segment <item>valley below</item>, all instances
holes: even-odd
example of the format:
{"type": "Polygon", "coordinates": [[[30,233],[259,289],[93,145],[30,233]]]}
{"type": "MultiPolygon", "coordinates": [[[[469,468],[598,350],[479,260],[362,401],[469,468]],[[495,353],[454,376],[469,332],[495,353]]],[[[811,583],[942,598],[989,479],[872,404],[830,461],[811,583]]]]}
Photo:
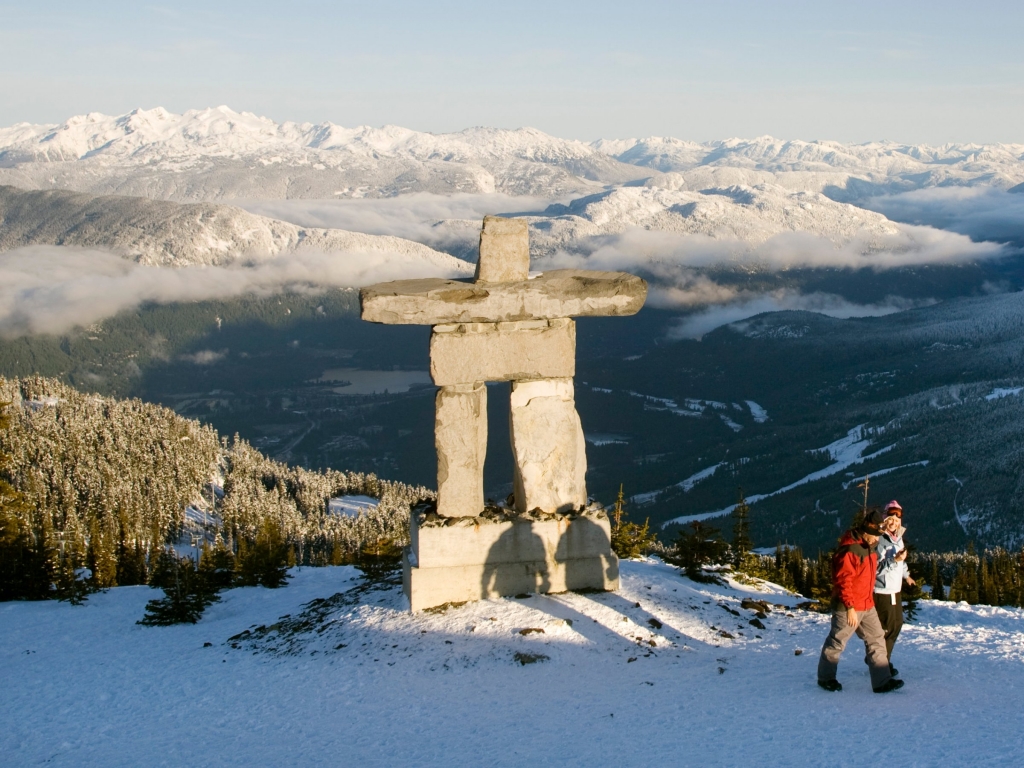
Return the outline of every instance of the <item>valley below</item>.
{"type": "MultiPolygon", "coordinates": [[[[757,546],[798,545],[809,554],[829,549],[864,499],[860,484],[870,478],[870,504],[898,498],[907,510],[913,544],[931,550],[1024,544],[1024,309],[1019,207],[1024,155],[1019,145],[913,147],[883,142],[860,145],[756,139],[699,143],[653,138],[582,143],[535,132],[476,129],[453,134],[277,123],[224,108],[175,115],[162,110],[72,119],[61,125],[0,128],[0,180],[13,185],[0,188],[0,273],[7,277],[0,320],[0,376],[53,376],[86,392],[141,398],[245,439],[272,458],[311,469],[345,469],[432,487],[436,472],[427,327],[376,326],[359,320],[358,287],[398,277],[438,275],[470,279],[483,214],[525,217],[530,227],[532,268],[623,269],[643,276],[651,286],[647,307],[636,317],[579,320],[575,396],[587,440],[589,493],[608,505],[622,487],[630,520],[649,522],[666,542],[693,519],[730,531],[732,507],[742,495],[752,503],[751,530],[757,546]]],[[[486,496],[499,501],[511,491],[507,385],[490,385],[486,496]]]]}

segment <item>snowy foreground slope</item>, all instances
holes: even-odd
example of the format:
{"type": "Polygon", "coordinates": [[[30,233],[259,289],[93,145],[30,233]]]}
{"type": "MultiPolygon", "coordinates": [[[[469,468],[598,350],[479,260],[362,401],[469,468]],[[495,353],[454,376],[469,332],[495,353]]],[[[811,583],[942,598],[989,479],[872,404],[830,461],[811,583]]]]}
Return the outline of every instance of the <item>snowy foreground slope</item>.
{"type": "Polygon", "coordinates": [[[1024,612],[944,603],[922,605],[918,622],[907,625],[894,659],[908,685],[884,697],[872,694],[856,640],[839,668],[845,691],[831,695],[815,687],[816,656],[827,630],[827,616],[775,607],[758,630],[739,601],[747,596],[790,607],[798,598],[748,588],[695,585],[656,561],[623,563],[622,590],[615,594],[575,594],[486,601],[434,614],[409,615],[397,586],[361,587],[360,573],[349,567],[298,570],[285,590],[233,589],[197,625],[153,629],[135,625],[147,600],[160,593],[144,587],[115,588],[79,607],[56,603],[7,603],[0,606],[0,754],[5,765],[135,766],[140,765],[641,765],[861,765],[895,759],[902,765],[1018,765],[1024,740],[1024,612]],[[518,664],[515,654],[549,657],[531,664],[518,664]]]}

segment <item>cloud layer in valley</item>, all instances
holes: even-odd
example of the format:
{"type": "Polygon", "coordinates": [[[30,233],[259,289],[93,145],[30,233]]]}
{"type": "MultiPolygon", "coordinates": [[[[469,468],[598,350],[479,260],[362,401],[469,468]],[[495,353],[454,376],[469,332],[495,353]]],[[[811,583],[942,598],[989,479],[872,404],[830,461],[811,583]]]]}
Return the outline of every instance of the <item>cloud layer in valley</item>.
{"type": "Polygon", "coordinates": [[[649,272],[654,277],[670,280],[676,270],[699,268],[755,268],[774,272],[800,268],[825,268],[885,270],[910,266],[963,264],[1004,255],[1006,249],[998,243],[973,242],[966,236],[923,226],[901,225],[898,234],[857,237],[845,244],[837,246],[826,238],[803,232],[785,232],[755,244],[735,239],[715,238],[697,234],[682,234],[634,228],[621,233],[592,239],[590,252],[559,252],[549,259],[552,266],[600,269],[636,269],[649,272]]]}
{"type": "Polygon", "coordinates": [[[33,333],[61,334],[78,325],[87,325],[148,302],[161,303],[226,299],[246,294],[266,295],[286,291],[308,291],[333,287],[355,287],[402,278],[437,276],[437,267],[412,256],[397,254],[323,253],[311,251],[226,266],[191,266],[174,269],[141,265],[106,251],[55,246],[29,246],[0,254],[0,335],[8,338],[33,333]]]}
{"type": "MultiPolygon", "coordinates": [[[[964,234],[913,224],[900,224],[894,234],[869,233],[840,245],[809,232],[784,232],[759,243],[730,238],[631,227],[617,233],[584,237],[535,261],[536,269],[575,268],[635,271],[650,280],[650,305],[658,308],[695,311],[671,332],[677,337],[699,337],[717,325],[773,309],[805,309],[841,316],[881,314],[914,305],[899,298],[861,305],[826,291],[804,294],[785,277],[789,269],[865,269],[880,271],[924,265],[961,265],[997,258],[1012,251],[999,243],[972,241],[969,236],[986,229],[986,215],[1012,220],[1024,195],[967,190],[930,190],[891,199],[889,205],[901,204],[909,219],[913,208],[930,211],[934,222],[963,230],[964,234]],[[756,275],[760,290],[742,286],[743,275],[756,275]],[[967,201],[956,221],[957,201],[967,201]]],[[[438,275],[436,267],[402,254],[304,252],[224,267],[162,269],[135,264],[105,250],[33,245],[0,254],[0,334],[61,333],[76,325],[86,325],[146,302],[168,303],[331,287],[357,287],[384,280],[438,275]]],[[[551,199],[469,194],[450,196],[419,194],[392,199],[329,201],[288,200],[246,204],[247,209],[303,225],[338,228],[378,235],[395,235],[436,246],[446,242],[455,250],[474,249],[484,214],[542,212],[551,199]]],[[[540,216],[532,219],[535,227],[544,224],[540,216]]]]}
{"type": "Polygon", "coordinates": [[[866,208],[881,213],[892,220],[930,226],[963,234],[977,240],[992,240],[1012,242],[1024,247],[1024,192],[1010,192],[989,187],[937,187],[866,199],[863,204],[866,208]]]}
{"type": "MultiPolygon", "coordinates": [[[[758,244],[732,238],[661,231],[634,227],[618,233],[587,238],[536,262],[536,269],[573,268],[634,271],[650,279],[649,306],[667,309],[700,311],[680,320],[670,331],[671,338],[698,338],[717,326],[763,312],[799,308],[839,317],[887,314],[919,305],[922,301],[892,296],[880,302],[861,304],[833,294],[817,292],[806,294],[790,287],[763,293],[743,289],[721,278],[720,272],[754,272],[769,276],[796,269],[868,269],[879,271],[926,265],[961,265],[1004,256],[1008,249],[997,243],[971,241],[971,232],[946,231],[930,226],[900,223],[895,234],[866,233],[840,246],[824,237],[805,232],[784,232],[758,244]]],[[[475,247],[479,220],[487,213],[541,211],[553,200],[492,195],[441,195],[419,194],[393,199],[321,201],[292,200],[246,204],[247,209],[302,225],[336,227],[376,234],[395,235],[440,247],[475,247]]],[[[976,195],[980,217],[989,196],[976,195]]],[[[945,224],[938,219],[920,224],[945,224]]]]}

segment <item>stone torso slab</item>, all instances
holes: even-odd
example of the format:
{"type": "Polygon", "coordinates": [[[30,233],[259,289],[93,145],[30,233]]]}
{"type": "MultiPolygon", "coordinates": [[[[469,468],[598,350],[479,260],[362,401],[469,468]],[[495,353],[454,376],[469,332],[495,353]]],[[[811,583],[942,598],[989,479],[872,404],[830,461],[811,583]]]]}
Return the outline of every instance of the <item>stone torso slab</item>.
{"type": "Polygon", "coordinates": [[[471,323],[434,326],[430,344],[431,377],[436,385],[443,386],[484,381],[505,381],[542,378],[571,377],[575,376],[575,322],[567,317],[553,320],[537,320],[502,323],[471,323]]]}

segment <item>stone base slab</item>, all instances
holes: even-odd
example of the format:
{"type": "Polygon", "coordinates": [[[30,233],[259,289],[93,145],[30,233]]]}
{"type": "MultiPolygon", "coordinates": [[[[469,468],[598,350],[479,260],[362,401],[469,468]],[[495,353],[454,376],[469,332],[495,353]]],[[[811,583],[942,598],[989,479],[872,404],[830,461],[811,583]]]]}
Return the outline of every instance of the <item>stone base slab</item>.
{"type": "Polygon", "coordinates": [[[445,566],[431,568],[413,567],[409,564],[408,553],[403,562],[403,587],[413,612],[449,603],[455,603],[527,593],[554,593],[572,590],[592,590],[613,591],[619,589],[618,559],[613,553],[606,556],[560,562],[541,561],[487,565],[445,566]]]}
{"type": "Polygon", "coordinates": [[[446,519],[414,513],[410,526],[411,542],[403,562],[403,586],[413,611],[453,602],[460,602],[527,593],[547,593],[586,589],[611,591],[618,588],[618,559],[610,548],[610,525],[606,514],[599,510],[587,510],[569,515],[516,515],[510,511],[507,518],[469,517],[446,519]]]}

